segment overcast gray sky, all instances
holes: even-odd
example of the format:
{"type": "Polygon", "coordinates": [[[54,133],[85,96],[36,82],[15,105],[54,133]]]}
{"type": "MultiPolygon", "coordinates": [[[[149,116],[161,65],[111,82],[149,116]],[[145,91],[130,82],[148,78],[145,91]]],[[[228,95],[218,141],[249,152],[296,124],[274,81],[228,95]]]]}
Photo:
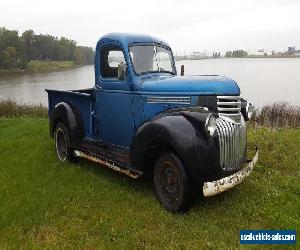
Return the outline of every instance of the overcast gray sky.
{"type": "Polygon", "coordinates": [[[207,51],[236,49],[240,48],[252,51],[263,48],[269,50],[284,50],[289,46],[295,46],[300,50],[300,0],[211,0],[207,1],[185,0],[152,0],[148,1],[126,0],[103,1],[99,0],[71,1],[56,0],[46,1],[28,0],[24,1],[18,0],[1,0],[0,9],[0,25],[10,29],[16,29],[21,33],[28,29],[32,29],[37,33],[49,34],[57,36],[63,36],[76,40],[79,45],[85,45],[95,47],[95,43],[101,35],[110,32],[128,32],[149,34],[160,37],[170,43],[174,51],[190,51],[194,50],[207,51]]]}

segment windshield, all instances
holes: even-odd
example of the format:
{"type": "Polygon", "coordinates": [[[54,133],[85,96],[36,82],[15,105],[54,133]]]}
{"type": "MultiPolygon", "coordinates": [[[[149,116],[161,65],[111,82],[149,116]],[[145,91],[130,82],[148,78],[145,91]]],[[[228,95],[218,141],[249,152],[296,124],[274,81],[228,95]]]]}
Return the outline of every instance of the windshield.
{"type": "Polygon", "coordinates": [[[137,74],[143,74],[151,72],[164,72],[168,73],[175,74],[175,71],[173,67],[172,60],[172,56],[171,51],[163,47],[155,45],[136,45],[130,47],[130,54],[134,69],[137,74]]]}

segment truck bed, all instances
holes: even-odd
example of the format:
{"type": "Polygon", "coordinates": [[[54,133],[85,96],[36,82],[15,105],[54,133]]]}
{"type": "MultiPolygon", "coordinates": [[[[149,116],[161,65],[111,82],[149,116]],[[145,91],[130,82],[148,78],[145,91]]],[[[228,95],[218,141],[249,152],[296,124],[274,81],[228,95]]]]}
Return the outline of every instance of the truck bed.
{"type": "Polygon", "coordinates": [[[82,115],[82,119],[84,123],[85,137],[90,138],[92,137],[93,128],[92,123],[93,101],[94,92],[93,88],[88,88],[90,89],[72,90],[63,91],[59,90],[55,90],[45,89],[48,94],[48,108],[48,114],[50,118],[51,113],[55,107],[58,103],[63,102],[70,104],[73,107],[79,110],[80,114],[82,115]]]}

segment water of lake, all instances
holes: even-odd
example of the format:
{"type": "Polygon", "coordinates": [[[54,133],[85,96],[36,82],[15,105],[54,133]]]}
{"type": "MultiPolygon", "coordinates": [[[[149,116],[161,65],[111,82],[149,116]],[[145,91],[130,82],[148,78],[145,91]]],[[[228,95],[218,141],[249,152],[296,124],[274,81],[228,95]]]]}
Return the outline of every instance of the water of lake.
{"type": "MultiPolygon", "coordinates": [[[[261,58],[257,59],[253,58],[228,58],[224,59],[192,60],[180,61],[176,63],[178,72],[181,64],[185,65],[185,75],[216,74],[228,76],[234,79],[239,85],[243,96],[259,107],[274,101],[286,101],[292,104],[300,105],[300,58],[261,58]]],[[[13,98],[20,103],[41,103],[47,106],[47,96],[44,88],[64,90],[86,88],[94,85],[94,73],[93,66],[85,66],[68,70],[42,73],[21,73],[13,75],[0,76],[0,99],[13,98]]]]}

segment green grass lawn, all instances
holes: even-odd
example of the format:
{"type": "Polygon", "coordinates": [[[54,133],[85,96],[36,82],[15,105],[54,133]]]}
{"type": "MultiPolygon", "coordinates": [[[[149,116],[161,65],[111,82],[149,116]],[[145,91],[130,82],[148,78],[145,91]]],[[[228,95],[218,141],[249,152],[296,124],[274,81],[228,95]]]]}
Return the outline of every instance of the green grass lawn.
{"type": "Polygon", "coordinates": [[[73,247],[100,248],[239,248],[239,229],[296,229],[299,247],[300,217],[300,129],[285,129],[274,132],[264,129],[250,130],[248,139],[251,147],[257,144],[261,146],[259,162],[254,171],[242,184],[230,191],[204,200],[198,199],[186,214],[171,214],[164,210],[155,198],[151,181],[143,179],[134,180],[113,171],[82,160],[75,164],[59,162],[54,152],[54,144],[48,133],[48,123],[46,119],[32,118],[0,118],[0,248],[73,247]]]}

